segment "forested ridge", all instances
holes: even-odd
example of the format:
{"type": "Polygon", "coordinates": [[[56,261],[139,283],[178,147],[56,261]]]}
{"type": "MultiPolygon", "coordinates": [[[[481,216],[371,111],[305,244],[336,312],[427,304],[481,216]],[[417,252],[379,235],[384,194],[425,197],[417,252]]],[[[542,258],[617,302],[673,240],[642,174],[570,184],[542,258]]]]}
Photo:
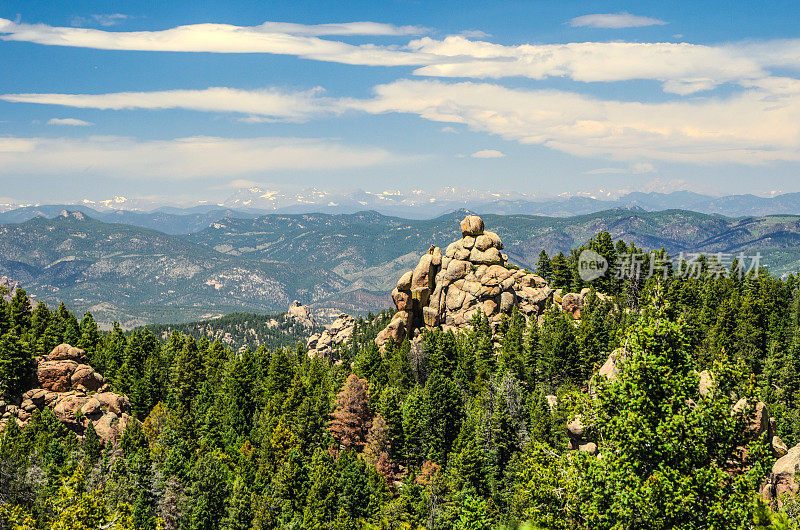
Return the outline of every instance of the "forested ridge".
{"type": "MultiPolygon", "coordinates": [[[[40,303],[31,311],[26,293],[19,289],[10,302],[0,301],[0,379],[4,400],[12,403],[35,377],[36,359],[63,342],[80,347],[115,391],[129,396],[134,417],[116,444],[102,444],[90,428],[80,436],[65,427],[49,408],[34,412],[23,429],[12,419],[0,435],[0,523],[3,528],[138,528],[193,529],[310,528],[796,528],[800,517],[792,500],[769,508],[757,494],[775,459],[763,438],[747,439],[748,410],[730,413],[739,398],[768,404],[777,434],[790,447],[800,442],[800,285],[794,275],[778,279],[762,268],[742,274],[724,274],[713,258],[699,260],[699,277],[689,277],[679,268],[668,267],[648,279],[610,275],[586,284],[577,272],[578,248],[568,255],[540,256],[536,273],[568,292],[590,287],[579,322],[560,311],[545,311],[541,322],[528,322],[515,310],[493,336],[488,320],[479,313],[466,333],[428,331],[420,344],[378,349],[373,339],[389,320],[389,313],[359,319],[352,340],[331,359],[309,358],[303,346],[235,351],[215,341],[174,332],[164,341],[147,329],[99,331],[90,313],[78,320],[62,305],[52,310],[40,303]],[[597,455],[569,449],[565,425],[578,416],[586,426],[586,436],[597,443],[597,455]],[[627,354],[615,381],[592,376],[611,351],[623,346],[627,354]],[[698,391],[701,370],[713,372],[715,384],[707,394],[698,391]],[[593,295],[595,289],[614,298],[605,301],[593,295]]],[[[602,232],[585,245],[613,263],[619,255],[641,251],[602,232]]],[[[644,256],[643,268],[666,254],[662,251],[644,256]]]]}

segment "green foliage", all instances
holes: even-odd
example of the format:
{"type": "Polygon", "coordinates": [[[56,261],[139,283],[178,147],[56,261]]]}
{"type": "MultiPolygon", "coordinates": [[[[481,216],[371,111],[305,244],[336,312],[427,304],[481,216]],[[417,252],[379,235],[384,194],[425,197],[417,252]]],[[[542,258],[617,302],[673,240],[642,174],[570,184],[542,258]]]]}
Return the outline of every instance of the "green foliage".
{"type": "MultiPolygon", "coordinates": [[[[330,359],[309,358],[295,337],[277,347],[232,348],[211,334],[194,327],[123,332],[119,325],[101,333],[88,312],[79,321],[63,305],[52,312],[42,303],[31,312],[23,294],[0,304],[0,377],[9,403],[19,403],[33,376],[34,358],[66,340],[85,348],[93,365],[117,391],[129,395],[134,415],[116,444],[103,443],[89,420],[79,439],[49,408],[34,412],[23,430],[12,419],[0,435],[0,528],[98,527],[155,529],[332,528],[796,528],[797,510],[793,500],[778,511],[753,499],[771,463],[766,439],[747,440],[744,424],[752,407],[732,416],[731,408],[738,399],[766,401],[780,437],[791,446],[800,441],[800,296],[796,277],[779,279],[757,270],[742,279],[713,277],[714,260],[704,260],[702,277],[682,280],[674,270],[659,282],[593,281],[579,321],[548,305],[540,323],[515,311],[498,324],[477,313],[467,333],[427,331],[421,341],[378,350],[373,340],[390,315],[386,313],[358,320],[352,340],[330,359]],[[599,457],[567,449],[566,422],[580,414],[587,440],[597,444],[599,457]],[[612,350],[626,347],[615,382],[590,378],[612,350]],[[711,370],[717,384],[708,396],[698,394],[698,371],[711,370]]],[[[541,256],[538,271],[569,290],[585,285],[576,274],[577,249],[565,255],[541,256]]],[[[608,258],[636,248],[601,232],[584,245],[608,258]]],[[[230,329],[253,324],[250,318],[237,316],[224,324],[230,329]]]]}

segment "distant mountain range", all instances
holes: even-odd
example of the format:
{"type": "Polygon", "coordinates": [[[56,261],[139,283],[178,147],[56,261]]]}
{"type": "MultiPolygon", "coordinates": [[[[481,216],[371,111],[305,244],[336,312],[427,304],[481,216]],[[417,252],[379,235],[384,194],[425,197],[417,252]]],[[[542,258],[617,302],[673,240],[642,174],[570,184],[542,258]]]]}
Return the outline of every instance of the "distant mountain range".
{"type": "Polygon", "coordinates": [[[575,196],[567,198],[539,199],[522,193],[467,190],[448,188],[434,192],[415,191],[404,193],[393,191],[374,193],[359,190],[349,193],[336,193],[314,190],[294,194],[254,188],[239,189],[219,204],[198,204],[190,207],[160,206],[151,201],[118,197],[113,200],[98,202],[86,201],[78,205],[67,204],[24,206],[0,212],[0,223],[23,222],[38,216],[53,217],[62,210],[79,211],[96,219],[155,229],[170,234],[188,234],[204,229],[212,222],[231,217],[250,219],[267,214],[300,214],[313,213],[348,214],[373,210],[385,215],[413,219],[431,219],[455,210],[466,209],[484,214],[514,215],[519,214],[564,217],[593,213],[618,208],[629,210],[660,211],[670,209],[681,209],[730,217],[760,216],[785,214],[800,215],[800,193],[790,193],[768,197],[749,195],[736,195],[717,197],[686,191],[667,193],[628,193],[616,199],[602,199],[586,196],[575,196]]]}
{"type": "MultiPolygon", "coordinates": [[[[295,298],[315,308],[353,312],[384,309],[390,305],[388,294],[399,274],[411,268],[432,243],[443,247],[460,236],[458,223],[466,213],[463,209],[427,220],[411,220],[369,212],[336,215],[324,214],[269,215],[251,218],[227,217],[210,222],[206,227],[190,234],[176,235],[132,225],[100,221],[80,211],[64,211],[52,218],[39,217],[20,223],[0,224],[0,274],[18,281],[40,301],[51,303],[61,300],[77,311],[91,310],[99,322],[119,321],[128,327],[146,324],[200,320],[235,311],[268,312],[283,311],[295,298]]],[[[776,275],[800,269],[800,216],[790,215],[732,218],[682,210],[647,212],[642,209],[615,209],[570,217],[483,214],[486,226],[500,235],[511,261],[532,269],[542,248],[551,254],[577,247],[602,230],[646,249],[665,247],[673,256],[680,252],[762,253],[763,261],[776,275]]]]}

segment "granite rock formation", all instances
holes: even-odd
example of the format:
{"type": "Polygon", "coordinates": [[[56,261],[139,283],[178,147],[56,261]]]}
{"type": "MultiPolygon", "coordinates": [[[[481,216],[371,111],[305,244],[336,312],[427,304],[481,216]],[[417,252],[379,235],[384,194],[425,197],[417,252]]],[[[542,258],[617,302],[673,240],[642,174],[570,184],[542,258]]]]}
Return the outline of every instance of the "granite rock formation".
{"type": "Polygon", "coordinates": [[[496,233],[486,230],[482,218],[468,214],[461,223],[462,238],[450,244],[443,253],[439,247],[433,246],[424,254],[415,268],[401,276],[391,294],[392,299],[397,310],[390,323],[376,338],[376,342],[382,349],[391,342],[402,343],[405,339],[416,340],[423,330],[438,328],[457,331],[466,328],[475,314],[481,311],[487,316],[494,329],[504,316],[510,314],[515,307],[528,319],[540,317],[549,301],[576,319],[580,318],[580,314],[588,288],[580,293],[569,293],[554,299],[555,292],[542,277],[508,263],[508,256],[503,253],[503,242],[496,233]]]}
{"type": "Polygon", "coordinates": [[[342,314],[323,330],[322,333],[312,335],[308,340],[306,345],[309,356],[320,356],[326,358],[331,358],[335,350],[347,342],[352,337],[355,326],[355,318],[346,314],[342,314]]]}
{"type": "Polygon", "coordinates": [[[100,439],[109,444],[118,440],[130,420],[130,402],[127,396],[111,392],[105,379],[90,366],[84,351],[66,344],[60,344],[50,354],[36,358],[37,369],[34,387],[24,392],[16,402],[0,400],[0,432],[11,421],[16,421],[21,427],[26,424],[34,411],[50,407],[56,416],[69,428],[82,436],[91,421],[100,439]]]}
{"type": "Polygon", "coordinates": [[[287,310],[287,316],[305,327],[312,328],[316,327],[317,323],[314,317],[313,313],[309,307],[304,305],[297,300],[294,300],[287,310]]]}

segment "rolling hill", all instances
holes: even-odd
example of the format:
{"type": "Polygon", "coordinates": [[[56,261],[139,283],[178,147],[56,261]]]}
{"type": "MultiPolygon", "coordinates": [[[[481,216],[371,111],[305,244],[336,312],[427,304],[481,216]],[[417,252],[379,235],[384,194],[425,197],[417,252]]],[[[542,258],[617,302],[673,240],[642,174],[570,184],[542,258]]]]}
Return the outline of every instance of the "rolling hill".
{"type": "MultiPolygon", "coordinates": [[[[432,244],[444,246],[460,236],[457,223],[466,214],[462,209],[430,220],[410,220],[368,212],[335,215],[325,214],[269,215],[253,218],[230,217],[213,221],[204,230],[180,236],[132,225],[104,222],[77,211],[63,212],[52,219],[39,217],[21,223],[0,225],[0,274],[14,278],[45,303],[62,300],[77,311],[91,310],[99,322],[119,321],[128,327],[150,323],[192,321],[235,311],[270,312],[283,311],[294,298],[319,309],[326,308],[353,312],[382,309],[389,305],[388,293],[399,274],[415,265],[420,254],[432,244]]],[[[649,211],[616,209],[566,218],[531,215],[483,215],[487,227],[499,233],[511,261],[525,267],[533,267],[542,248],[551,254],[577,247],[602,230],[644,248],[666,248],[673,256],[680,252],[762,253],[762,263],[778,275],[800,268],[800,216],[789,215],[733,218],[681,210],[649,211]]]]}

